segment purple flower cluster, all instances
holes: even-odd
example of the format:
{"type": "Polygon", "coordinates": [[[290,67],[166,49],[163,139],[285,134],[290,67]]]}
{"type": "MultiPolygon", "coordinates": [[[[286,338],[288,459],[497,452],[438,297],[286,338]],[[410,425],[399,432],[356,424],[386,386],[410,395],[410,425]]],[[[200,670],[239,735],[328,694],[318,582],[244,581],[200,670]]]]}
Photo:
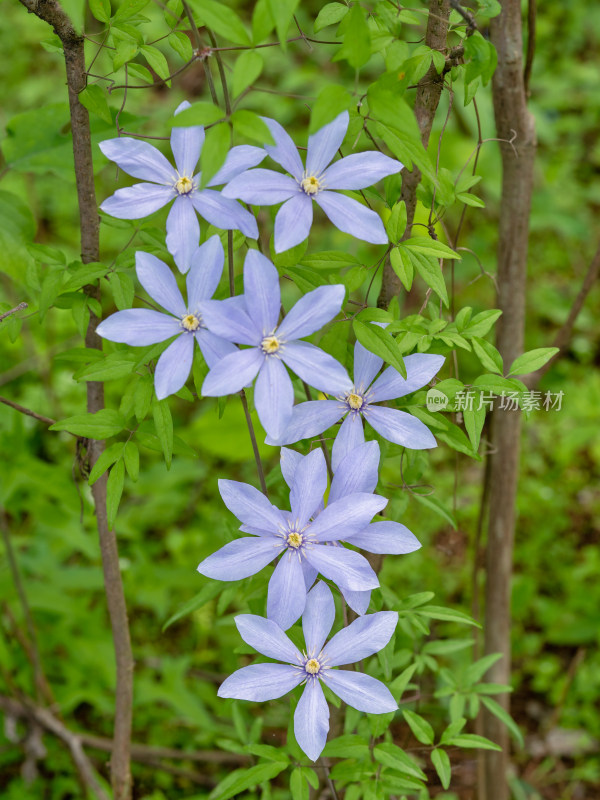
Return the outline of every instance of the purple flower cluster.
{"type": "Polygon", "coordinates": [[[258,701],[276,698],[302,684],[304,688],[294,715],[295,736],[309,759],[318,759],[327,738],[329,715],[322,684],[354,708],[371,713],[388,713],[398,708],[386,686],[368,674],[335,669],[378,652],[392,638],[398,618],[395,612],[366,613],[379,578],[360,551],[406,555],[421,546],[407,527],[381,516],[388,501],[376,493],[380,455],[378,442],[364,440],[363,419],[387,440],[415,449],[434,448],[435,440],[424,424],[409,414],[382,404],[424,387],[442,367],[443,357],[419,353],[406,357],[407,379],[393,369],[357,342],[354,353],[354,383],[341,363],[306,339],[340,314],[345,296],[344,285],[324,285],[304,295],[286,314],[282,311],[279,275],[274,265],[256,249],[248,249],[243,266],[243,295],[218,300],[225,255],[219,235],[210,236],[201,246],[198,215],[222,230],[238,229],[250,239],[259,236],[255,217],[236,201],[259,205],[283,203],[275,219],[274,248],[279,253],[305,240],[311,228],[314,201],[336,227],[370,243],[385,244],[388,236],[377,213],[341,191],[362,189],[400,170],[403,165],[379,152],[359,153],[333,161],[346,133],[350,117],[346,111],[309,138],[305,167],[292,140],[276,121],[264,118],[276,144],[263,147],[232,147],[222,167],[203,190],[196,169],[204,140],[203,127],[174,128],[171,137],[175,167],[152,145],[125,137],[101,142],[102,153],[142,183],[118,190],[100,206],[105,213],[124,219],[140,219],[174,201],[167,219],[166,245],[180,271],[186,274],[187,302],[170,267],[151,254],[136,252],[136,273],[142,287],[165,312],[150,308],[126,309],[111,315],[98,326],[98,334],[111,341],[141,347],[169,341],[155,367],[155,389],[159,400],[182,389],[190,372],[196,341],[209,368],[201,394],[216,397],[236,393],[254,384],[254,404],[270,444],[281,446],[281,471],[289,490],[289,509],[276,507],[252,485],[221,479],[218,486],[224,503],[240,522],[241,535],[202,561],[197,570],[207,577],[227,581],[244,579],[277,562],[268,583],[266,618],[250,615],[235,617],[241,637],[258,651],[282,663],[256,664],[237,671],[222,684],[218,695],[258,701]],[[333,473],[329,484],[326,460],[320,448],[304,455],[282,446],[319,435],[343,419],[332,448],[333,473]],[[332,583],[359,617],[325,643],[335,619],[335,603],[330,587],[317,576],[332,583]],[[295,404],[291,373],[323,395],[323,399],[295,404]],[[301,653],[284,632],[301,619],[307,649],[301,653]],[[289,174],[255,168],[268,155],[289,174]]]}

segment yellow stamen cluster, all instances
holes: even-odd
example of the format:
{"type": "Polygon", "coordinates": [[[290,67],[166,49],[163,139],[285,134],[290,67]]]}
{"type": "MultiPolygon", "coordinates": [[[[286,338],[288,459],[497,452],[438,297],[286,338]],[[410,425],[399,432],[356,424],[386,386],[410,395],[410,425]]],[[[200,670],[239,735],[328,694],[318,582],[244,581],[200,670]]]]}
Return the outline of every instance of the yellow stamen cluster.
{"type": "Polygon", "coordinates": [[[277,337],[273,335],[264,338],[261,343],[261,347],[264,353],[268,354],[272,354],[278,351],[281,345],[281,344],[277,337]]]}
{"type": "Polygon", "coordinates": [[[304,192],[308,195],[314,195],[318,193],[321,188],[321,184],[318,178],[313,175],[311,175],[304,178],[301,182],[301,187],[304,192]]]}
{"type": "Polygon", "coordinates": [[[286,540],[288,545],[293,548],[297,549],[301,546],[303,539],[302,535],[297,532],[290,532],[286,540]]]}
{"type": "Polygon", "coordinates": [[[358,410],[362,407],[363,403],[363,398],[359,394],[355,393],[350,393],[347,397],[347,402],[351,409],[358,410]]]}
{"type": "Polygon", "coordinates": [[[188,331],[193,332],[197,330],[200,326],[200,321],[196,315],[192,314],[188,314],[183,317],[181,323],[183,328],[188,331]]]}
{"type": "Polygon", "coordinates": [[[317,674],[320,670],[320,664],[316,659],[312,658],[307,661],[305,665],[305,669],[309,674],[313,675],[317,674]]]}
{"type": "Polygon", "coordinates": [[[178,179],[175,184],[175,188],[177,192],[181,195],[188,194],[193,188],[193,183],[192,179],[186,176],[183,176],[178,179]]]}

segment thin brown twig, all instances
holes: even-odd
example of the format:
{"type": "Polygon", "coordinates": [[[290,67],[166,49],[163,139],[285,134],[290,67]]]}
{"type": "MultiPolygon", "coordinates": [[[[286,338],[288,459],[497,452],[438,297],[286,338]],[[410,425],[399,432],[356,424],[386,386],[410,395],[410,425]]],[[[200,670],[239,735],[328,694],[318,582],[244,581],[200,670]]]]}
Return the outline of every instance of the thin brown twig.
{"type": "Polygon", "coordinates": [[[55,425],[56,420],[37,413],[0,395],[0,403],[6,405],[23,414],[36,419],[48,425],[55,425]]]}
{"type": "Polygon", "coordinates": [[[6,318],[24,309],[28,308],[28,304],[26,302],[22,302],[13,308],[1,314],[0,315],[0,322],[6,318]]]}

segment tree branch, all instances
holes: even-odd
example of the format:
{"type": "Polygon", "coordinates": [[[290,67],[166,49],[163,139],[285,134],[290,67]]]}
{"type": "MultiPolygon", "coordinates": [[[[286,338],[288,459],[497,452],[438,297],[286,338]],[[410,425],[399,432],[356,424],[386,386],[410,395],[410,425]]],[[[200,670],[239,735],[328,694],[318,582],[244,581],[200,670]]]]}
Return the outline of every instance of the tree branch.
{"type": "Polygon", "coordinates": [[[0,403],[8,406],[22,413],[48,425],[52,425],[56,423],[56,420],[37,413],[21,405],[2,396],[0,396],[0,403]]]}
{"type": "Polygon", "coordinates": [[[28,304],[26,302],[22,302],[13,308],[1,314],[0,315],[0,322],[6,318],[24,309],[28,308],[28,304]]]}

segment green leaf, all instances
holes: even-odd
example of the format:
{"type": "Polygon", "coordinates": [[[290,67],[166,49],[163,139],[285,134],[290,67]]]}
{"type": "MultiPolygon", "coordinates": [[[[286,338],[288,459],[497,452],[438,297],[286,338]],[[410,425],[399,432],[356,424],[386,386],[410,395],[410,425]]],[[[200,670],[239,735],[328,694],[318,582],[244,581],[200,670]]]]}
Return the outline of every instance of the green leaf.
{"type": "Polygon", "coordinates": [[[99,117],[109,124],[112,124],[112,115],[107,102],[107,98],[105,92],[96,84],[91,84],[79,93],[78,98],[81,104],[91,112],[99,117]]]}
{"type": "Polygon", "coordinates": [[[258,44],[264,41],[270,34],[274,27],[275,23],[271,14],[269,4],[269,0],[259,0],[255,5],[252,17],[252,36],[254,44],[258,44]]]}
{"type": "Polygon", "coordinates": [[[188,127],[198,125],[207,126],[225,118],[226,114],[220,107],[209,101],[203,101],[192,104],[190,108],[185,109],[174,116],[169,122],[170,127],[188,127]]]}
{"type": "Polygon", "coordinates": [[[123,460],[121,458],[112,468],[109,474],[107,482],[107,496],[106,501],[108,525],[111,530],[114,526],[123,490],[125,469],[123,460]]]}
{"type": "Polygon", "coordinates": [[[473,748],[500,751],[503,749],[486,738],[475,734],[461,734],[461,735],[454,737],[446,743],[450,745],[466,748],[473,748]]]}
{"type": "Polygon", "coordinates": [[[440,298],[446,307],[449,305],[448,296],[443,274],[440,268],[437,258],[405,246],[405,243],[399,243],[398,248],[408,253],[414,267],[420,276],[424,281],[440,298]]]}
{"type": "Polygon", "coordinates": [[[465,675],[465,680],[468,686],[477,682],[478,682],[485,674],[492,665],[502,658],[502,653],[492,653],[477,660],[467,668],[465,675]]]}
{"type": "MultiPolygon", "coordinates": [[[[390,685],[390,689],[395,699],[399,702],[411,679],[417,667],[416,663],[411,665],[404,669],[402,673],[394,679],[390,685]]],[[[430,593],[427,593],[428,599],[430,599],[430,593]]]]}
{"type": "Polygon", "coordinates": [[[218,171],[224,163],[230,147],[231,131],[229,124],[225,122],[216,125],[207,131],[200,158],[201,176],[201,187],[204,187],[218,171]]]}
{"type": "Polygon", "coordinates": [[[361,736],[354,734],[347,734],[336,738],[327,742],[323,751],[323,757],[342,758],[350,758],[363,759],[369,754],[369,744],[367,739],[361,736]]]}
{"type": "Polygon", "coordinates": [[[136,482],[138,480],[139,472],[139,450],[134,441],[128,441],[125,447],[124,454],[124,463],[128,474],[132,481],[136,482]]]}
{"type": "Polygon", "coordinates": [[[222,781],[215,788],[209,796],[209,800],[228,800],[238,794],[254,786],[256,786],[275,777],[286,768],[286,764],[279,762],[271,762],[267,763],[261,763],[255,766],[245,769],[239,769],[232,772],[222,781]]]}
{"type": "Polygon", "coordinates": [[[110,468],[121,455],[123,451],[123,442],[118,442],[111,445],[102,452],[96,461],[91,471],[88,479],[88,483],[91,487],[98,479],[103,474],[110,468]]]}
{"type": "Polygon", "coordinates": [[[427,745],[433,744],[434,740],[434,732],[432,726],[425,719],[415,712],[404,710],[403,714],[415,737],[420,742],[427,745]]]}
{"type": "Polygon", "coordinates": [[[503,375],[503,361],[502,357],[496,348],[486,340],[476,336],[472,336],[471,341],[475,352],[484,368],[489,372],[503,375]]]}
{"type": "Polygon", "coordinates": [[[334,84],[324,88],[320,93],[311,110],[309,133],[312,134],[319,130],[325,125],[331,122],[341,113],[349,109],[353,103],[353,99],[348,90],[341,86],[334,84]]]}
{"type": "Polygon", "coordinates": [[[373,751],[374,758],[382,764],[391,768],[401,773],[420,780],[426,780],[426,775],[404,751],[396,745],[391,743],[383,743],[376,746],[373,751]]]}
{"type": "Polygon", "coordinates": [[[461,260],[461,256],[445,244],[429,237],[414,237],[404,241],[402,245],[414,251],[434,256],[437,258],[456,259],[461,260]]]}
{"type": "Polygon", "coordinates": [[[150,0],[121,0],[121,3],[114,16],[115,21],[120,21],[128,19],[138,14],[141,10],[147,6],[150,0]]]}
{"type": "Polygon", "coordinates": [[[457,622],[467,624],[478,627],[482,627],[474,619],[465,613],[457,610],[433,605],[427,605],[419,608],[418,613],[429,618],[445,621],[457,622]]]}
{"type": "Polygon", "coordinates": [[[287,766],[289,763],[289,757],[282,748],[263,744],[250,744],[246,746],[246,751],[253,755],[284,764],[287,766]]]}
{"type": "Polygon", "coordinates": [[[474,450],[477,451],[479,447],[480,439],[487,413],[487,407],[484,403],[481,408],[477,407],[474,402],[472,409],[466,408],[462,410],[464,425],[474,450]]]}
{"type": "Polygon", "coordinates": [[[346,60],[354,69],[358,69],[368,62],[371,55],[371,39],[369,27],[367,23],[366,14],[360,4],[355,3],[343,18],[337,32],[338,37],[343,36],[343,43],[333,57],[332,61],[346,60]]]}
{"type": "Polygon", "coordinates": [[[422,495],[414,492],[413,496],[418,502],[437,513],[451,525],[455,531],[459,529],[453,514],[437,499],[428,495],[422,495]]]}
{"type": "Polygon", "coordinates": [[[115,303],[119,310],[126,310],[130,309],[133,303],[135,289],[133,281],[130,275],[124,272],[112,273],[109,277],[109,282],[115,303]]]}
{"type": "Polygon", "coordinates": [[[152,377],[149,375],[144,375],[137,384],[134,399],[134,413],[139,423],[144,420],[150,408],[152,401],[154,389],[152,377]]]}
{"type": "Polygon", "coordinates": [[[389,218],[385,225],[390,241],[396,243],[400,241],[405,231],[407,223],[407,213],[405,201],[401,201],[394,204],[391,211],[389,218]]]}
{"type": "Polygon", "coordinates": [[[111,16],[111,5],[110,0],[89,0],[89,6],[92,14],[99,22],[109,23],[111,16]]]}
{"type": "Polygon", "coordinates": [[[102,359],[85,366],[74,373],[74,379],[78,381],[101,381],[114,380],[128,375],[133,372],[135,365],[135,355],[128,358],[126,353],[118,352],[109,354],[102,359]]]}
{"type": "Polygon", "coordinates": [[[353,321],[353,328],[357,339],[366,349],[384,359],[385,362],[391,365],[406,379],[407,375],[406,368],[396,342],[393,337],[378,325],[372,324],[365,324],[356,319],[353,321]]]}
{"type": "Polygon", "coordinates": [[[292,772],[290,778],[290,792],[293,800],[309,800],[310,794],[310,788],[308,783],[305,779],[300,768],[295,768],[292,772]]]}
{"type": "Polygon", "coordinates": [[[480,698],[484,706],[493,714],[504,723],[518,743],[520,747],[524,747],[524,741],[523,736],[517,724],[510,715],[500,704],[490,697],[482,696],[480,698]]]}
{"type": "Polygon", "coordinates": [[[238,109],[232,114],[231,119],[234,131],[240,136],[254,140],[262,144],[273,144],[274,142],[272,135],[266,124],[259,115],[254,112],[243,109],[238,109]]]}
{"type": "Polygon", "coordinates": [[[193,55],[193,49],[189,37],[182,31],[174,31],[166,38],[169,45],[182,59],[186,63],[192,59],[193,55]]]}
{"type": "Polygon", "coordinates": [[[559,348],[553,347],[539,348],[528,351],[517,357],[511,365],[508,375],[520,375],[532,373],[544,366],[555,354],[559,352],[559,348]]]}
{"type": "Polygon", "coordinates": [[[50,427],[50,430],[63,431],[67,431],[78,436],[99,440],[104,439],[117,434],[124,428],[124,421],[120,415],[115,411],[110,409],[103,409],[95,413],[76,415],[56,423],[50,427]]]}
{"type": "Polygon", "coordinates": [[[413,282],[414,274],[413,264],[409,254],[395,246],[390,253],[390,262],[393,269],[400,279],[406,291],[410,291],[413,282]]]}
{"type": "Polygon", "coordinates": [[[332,2],[326,4],[319,12],[314,24],[314,32],[317,33],[330,25],[340,22],[349,11],[349,7],[341,3],[336,2],[332,2]]]}
{"type": "Polygon", "coordinates": [[[205,26],[209,28],[217,34],[224,37],[235,44],[251,45],[251,41],[245,28],[238,15],[229,7],[222,3],[215,0],[191,0],[193,5],[205,26]]]}
{"type": "Polygon", "coordinates": [[[431,761],[440,779],[440,781],[444,789],[448,789],[451,777],[451,766],[448,754],[440,748],[435,748],[431,754],[431,761]]]}
{"type": "MultiPolygon", "coordinates": [[[[169,77],[170,72],[166,58],[162,52],[158,48],[148,45],[144,45],[140,47],[140,51],[150,66],[161,79],[165,80],[169,77]]],[[[167,86],[171,83],[167,81],[167,86]]]]}
{"type": "Polygon", "coordinates": [[[490,331],[494,324],[501,315],[502,311],[493,309],[476,314],[461,332],[466,337],[474,336],[483,337],[490,331]]]}
{"type": "Polygon", "coordinates": [[[173,423],[168,398],[161,400],[154,398],[153,403],[153,417],[157,435],[160,441],[164,455],[167,468],[168,470],[171,464],[173,448],[173,423]]]}
{"type": "Polygon", "coordinates": [[[257,51],[249,50],[241,53],[236,60],[233,71],[232,84],[232,92],[234,98],[239,95],[259,77],[263,69],[264,62],[262,56],[257,51]]]}
{"type": "Polygon", "coordinates": [[[108,267],[98,262],[94,262],[86,264],[79,262],[75,262],[70,264],[66,272],[66,280],[63,286],[63,290],[75,290],[79,289],[85,285],[90,284],[100,277],[102,277],[106,274],[108,267]]]}
{"type": "Polygon", "coordinates": [[[339,268],[356,264],[361,264],[360,260],[350,254],[337,251],[322,251],[317,253],[304,255],[300,262],[301,265],[311,267],[315,269],[328,269],[339,268]]]}
{"type": "Polygon", "coordinates": [[[286,45],[287,31],[300,0],[268,0],[268,4],[273,21],[274,20],[278,38],[284,51],[286,50],[286,45]]]}
{"type": "Polygon", "coordinates": [[[162,628],[163,633],[169,627],[180,619],[203,607],[217,596],[223,591],[223,587],[221,583],[216,581],[205,585],[201,591],[190,600],[180,607],[164,624],[162,628]]]}

